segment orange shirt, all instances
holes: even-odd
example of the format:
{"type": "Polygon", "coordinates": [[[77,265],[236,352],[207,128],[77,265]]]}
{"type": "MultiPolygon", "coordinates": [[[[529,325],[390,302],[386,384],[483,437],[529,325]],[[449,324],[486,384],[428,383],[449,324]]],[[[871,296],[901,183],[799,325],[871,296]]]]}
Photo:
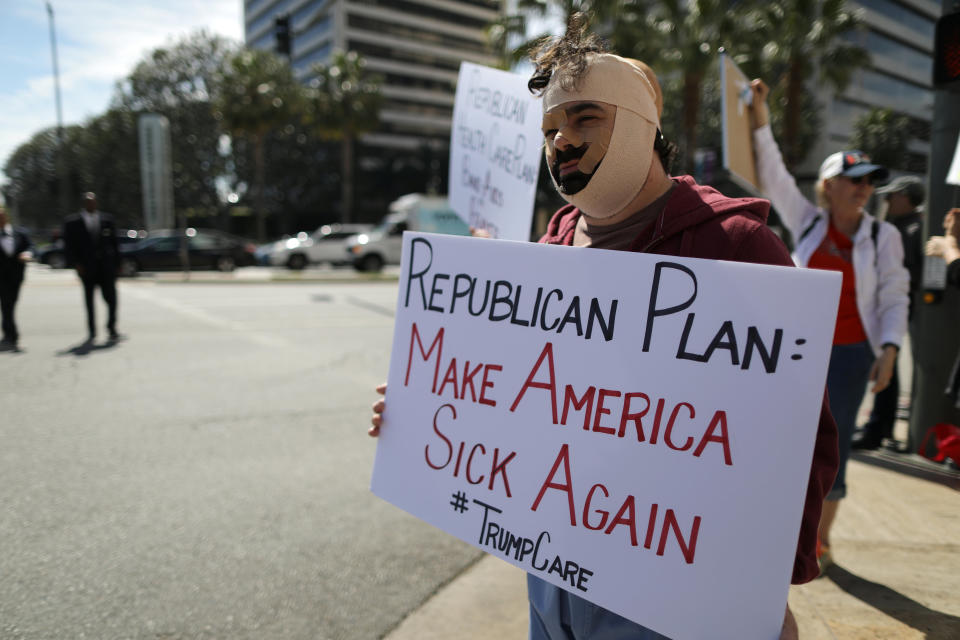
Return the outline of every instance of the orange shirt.
{"type": "Polygon", "coordinates": [[[852,344],[868,340],[858,312],[852,255],[853,241],[837,229],[831,220],[829,224],[828,232],[821,244],[813,253],[808,263],[809,268],[838,271],[842,272],[842,285],[833,344],[838,345],[852,344]]]}

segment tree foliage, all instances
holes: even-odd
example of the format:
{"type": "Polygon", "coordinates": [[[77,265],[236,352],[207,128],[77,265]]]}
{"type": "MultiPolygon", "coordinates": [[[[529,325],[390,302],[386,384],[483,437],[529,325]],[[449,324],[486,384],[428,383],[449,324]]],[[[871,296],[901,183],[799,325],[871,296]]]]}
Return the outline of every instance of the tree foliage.
{"type": "Polygon", "coordinates": [[[694,153],[700,145],[701,111],[705,82],[715,80],[717,55],[721,46],[731,50],[745,39],[746,35],[737,8],[745,3],[728,0],[663,0],[658,2],[630,3],[623,19],[616,21],[611,37],[621,55],[647,61],[663,79],[666,91],[664,105],[670,104],[682,114],[678,128],[683,167],[688,172],[693,172],[694,153]]]}
{"type": "Polygon", "coordinates": [[[849,142],[851,148],[862,150],[870,156],[872,161],[892,169],[906,169],[908,144],[911,137],[911,118],[888,109],[874,108],[857,120],[849,142]]]}
{"type": "Polygon", "coordinates": [[[365,60],[355,52],[336,52],[328,65],[316,64],[310,69],[315,77],[310,83],[308,95],[311,127],[324,139],[340,141],[341,222],[350,223],[353,213],[354,181],[354,147],[358,136],[374,130],[379,122],[379,114],[382,101],[380,86],[381,79],[367,70],[365,60]]]}
{"type": "MultiPolygon", "coordinates": [[[[198,32],[171,46],[156,49],[144,56],[127,77],[117,84],[108,110],[64,131],[65,145],[63,153],[68,170],[67,202],[78,207],[82,191],[96,191],[101,209],[114,213],[120,224],[135,228],[143,225],[137,118],[144,113],[160,113],[170,121],[175,209],[182,213],[213,216],[221,206],[216,189],[216,179],[226,173],[227,159],[218,150],[223,128],[216,119],[211,105],[212,88],[225,56],[237,48],[236,44],[221,38],[198,32]]],[[[55,130],[42,131],[14,152],[4,169],[10,181],[4,190],[10,202],[15,204],[23,219],[40,228],[58,226],[62,215],[58,204],[61,185],[55,174],[54,158],[57,154],[55,130]]]]}
{"type": "MultiPolygon", "coordinates": [[[[558,20],[562,24],[567,22],[577,12],[589,17],[599,35],[608,36],[617,18],[623,18],[621,12],[628,3],[623,0],[517,0],[516,13],[503,15],[488,26],[486,32],[488,42],[499,59],[499,67],[509,68],[526,59],[533,48],[545,39],[557,34],[542,29],[558,20]],[[539,26],[539,31],[533,28],[539,26]]],[[[638,0],[643,6],[649,5],[649,0],[638,0]]]]}
{"type": "Polygon", "coordinates": [[[625,57],[641,59],[656,71],[664,93],[664,120],[667,137],[679,137],[681,156],[686,171],[692,171],[694,152],[698,146],[704,83],[712,81],[718,49],[723,46],[729,48],[745,39],[743,25],[735,8],[746,3],[730,0],[523,0],[518,5],[518,13],[502,17],[488,29],[488,37],[505,65],[523,58],[545,34],[521,42],[520,33],[536,19],[540,20],[549,15],[561,15],[568,20],[576,12],[582,12],[590,18],[593,30],[608,41],[612,51],[625,57]]]}
{"type": "Polygon", "coordinates": [[[253,154],[253,206],[257,221],[256,236],[261,241],[266,239],[268,204],[266,177],[266,149],[271,133],[298,122],[301,116],[303,103],[303,92],[286,61],[272,52],[261,50],[243,50],[228,58],[217,80],[214,117],[220,120],[230,135],[243,138],[250,144],[253,154]]]}
{"type": "Polygon", "coordinates": [[[821,80],[843,90],[854,71],[870,61],[865,50],[843,38],[860,25],[858,14],[846,9],[844,0],[787,0],[778,3],[761,0],[519,0],[516,13],[504,16],[488,28],[488,39],[506,67],[526,57],[531,45],[549,34],[538,34],[530,39],[527,34],[532,24],[545,24],[545,16],[568,17],[580,10],[592,18],[593,30],[608,40],[611,50],[623,56],[644,60],[656,71],[664,92],[663,128],[667,138],[678,138],[684,170],[692,171],[695,150],[720,143],[717,53],[722,46],[750,77],[763,77],[772,88],[770,100],[772,124],[790,165],[799,163],[819,133],[820,108],[808,87],[821,80]]]}
{"type": "Polygon", "coordinates": [[[838,91],[845,89],[855,71],[869,64],[869,52],[847,39],[861,26],[860,13],[847,9],[845,0],[786,0],[782,2],[760,2],[747,10],[743,18],[748,25],[746,46],[738,50],[737,61],[749,76],[763,78],[771,88],[769,100],[772,123],[788,167],[794,167],[801,163],[819,132],[821,106],[817,104],[811,88],[826,83],[838,91]]]}
{"type": "MultiPolygon", "coordinates": [[[[334,220],[331,203],[344,202],[343,211],[352,210],[352,148],[358,137],[377,127],[380,104],[379,79],[367,72],[364,62],[354,53],[338,54],[329,66],[317,68],[317,82],[308,90],[295,77],[287,61],[268,51],[243,49],[238,43],[200,31],[147,53],[115,88],[109,109],[79,125],[64,128],[62,150],[55,129],[42,130],[13,152],[4,169],[9,179],[2,191],[21,222],[39,228],[58,228],[62,219],[61,190],[73,208],[85,190],[96,191],[100,207],[115,214],[122,226],[142,227],[142,200],[137,119],[144,113],[165,115],[170,125],[175,212],[195,224],[215,224],[263,237],[268,233],[290,233],[334,220]],[[256,215],[256,229],[246,224],[250,218],[238,214],[252,209],[256,215]],[[70,170],[63,181],[57,172],[60,158],[70,170]],[[226,201],[228,194],[239,194],[240,202],[226,201]]],[[[439,161],[431,156],[425,163],[415,150],[407,162],[364,157],[360,165],[377,175],[364,176],[364,189],[386,183],[396,190],[391,175],[402,175],[407,187],[440,179],[439,161]]],[[[382,212],[379,193],[371,206],[382,212]]]]}
{"type": "MultiPolygon", "coordinates": [[[[199,31],[170,46],[156,49],[144,57],[125,80],[118,84],[112,103],[113,109],[133,114],[156,113],[164,116],[169,120],[171,138],[172,176],[174,188],[174,205],[177,210],[195,215],[214,215],[221,204],[216,189],[215,178],[225,173],[226,158],[219,152],[219,143],[225,129],[211,108],[216,99],[219,74],[226,60],[238,50],[237,44],[224,38],[199,31]]],[[[136,150],[136,125],[134,121],[133,139],[136,150]]]]}
{"type": "MultiPolygon", "coordinates": [[[[88,120],[82,128],[78,128],[76,142],[77,169],[84,191],[96,192],[100,208],[113,213],[119,226],[130,228],[143,227],[141,178],[140,173],[136,114],[124,109],[112,108],[105,113],[88,120]]],[[[79,195],[72,202],[76,202],[79,210],[79,195]]]]}
{"type": "Polygon", "coordinates": [[[33,135],[29,141],[19,146],[9,158],[4,168],[8,181],[4,186],[3,192],[8,204],[16,208],[19,224],[27,225],[39,230],[52,230],[58,227],[62,221],[61,202],[61,190],[66,186],[68,203],[77,203],[79,195],[84,187],[81,177],[76,169],[79,165],[78,157],[79,143],[82,127],[70,126],[63,129],[63,147],[59,142],[56,128],[47,128],[33,135]],[[58,160],[62,160],[68,169],[63,181],[58,171],[58,160]]]}

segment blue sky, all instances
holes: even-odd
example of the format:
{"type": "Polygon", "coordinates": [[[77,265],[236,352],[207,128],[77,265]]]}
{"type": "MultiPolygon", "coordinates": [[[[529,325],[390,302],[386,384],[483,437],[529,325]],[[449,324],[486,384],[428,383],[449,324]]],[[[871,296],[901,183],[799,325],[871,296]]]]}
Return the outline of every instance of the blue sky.
{"type": "MultiPolygon", "coordinates": [[[[53,0],[64,125],[81,123],[105,110],[112,96],[115,82],[126,76],[146,53],[199,29],[242,41],[242,0],[53,0]]],[[[57,124],[48,15],[45,0],[0,0],[0,135],[0,182],[7,180],[1,169],[13,151],[40,130],[57,124]]]]}

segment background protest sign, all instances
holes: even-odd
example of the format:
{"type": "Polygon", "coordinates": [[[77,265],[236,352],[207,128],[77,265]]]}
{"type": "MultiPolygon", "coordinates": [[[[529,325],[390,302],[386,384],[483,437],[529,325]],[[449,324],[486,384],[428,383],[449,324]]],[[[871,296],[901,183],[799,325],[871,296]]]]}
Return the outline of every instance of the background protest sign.
{"type": "Polygon", "coordinates": [[[729,56],[724,53],[720,55],[720,73],[722,93],[722,132],[723,166],[729,173],[730,178],[740,186],[752,193],[759,193],[759,182],[756,171],[756,167],[749,116],[749,107],[752,102],[752,94],[750,90],[750,82],[729,56]]]}
{"type": "Polygon", "coordinates": [[[539,101],[527,90],[527,77],[464,62],[460,68],[456,93],[450,147],[449,184],[449,199],[451,207],[471,226],[487,230],[495,239],[529,240],[535,194],[542,152],[541,109],[539,101]]]}
{"type": "Polygon", "coordinates": [[[841,278],[832,272],[423,234],[406,234],[386,404],[371,486],[375,494],[456,536],[527,571],[678,640],[694,638],[776,638],[782,622],[831,345],[841,278]],[[749,540],[749,562],[740,552],[749,540]]]}
{"type": "Polygon", "coordinates": [[[958,138],[957,144],[953,158],[946,177],[946,183],[954,185],[960,186],[960,138],[958,138]]]}

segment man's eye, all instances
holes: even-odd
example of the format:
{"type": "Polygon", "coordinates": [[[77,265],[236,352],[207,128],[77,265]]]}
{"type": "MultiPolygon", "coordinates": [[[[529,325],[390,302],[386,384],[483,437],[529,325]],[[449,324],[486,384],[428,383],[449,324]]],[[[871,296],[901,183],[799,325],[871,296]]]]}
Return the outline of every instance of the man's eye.
{"type": "Polygon", "coordinates": [[[556,134],[558,130],[556,129],[549,129],[551,130],[546,130],[543,132],[544,138],[548,139],[554,137],[556,134]]]}

